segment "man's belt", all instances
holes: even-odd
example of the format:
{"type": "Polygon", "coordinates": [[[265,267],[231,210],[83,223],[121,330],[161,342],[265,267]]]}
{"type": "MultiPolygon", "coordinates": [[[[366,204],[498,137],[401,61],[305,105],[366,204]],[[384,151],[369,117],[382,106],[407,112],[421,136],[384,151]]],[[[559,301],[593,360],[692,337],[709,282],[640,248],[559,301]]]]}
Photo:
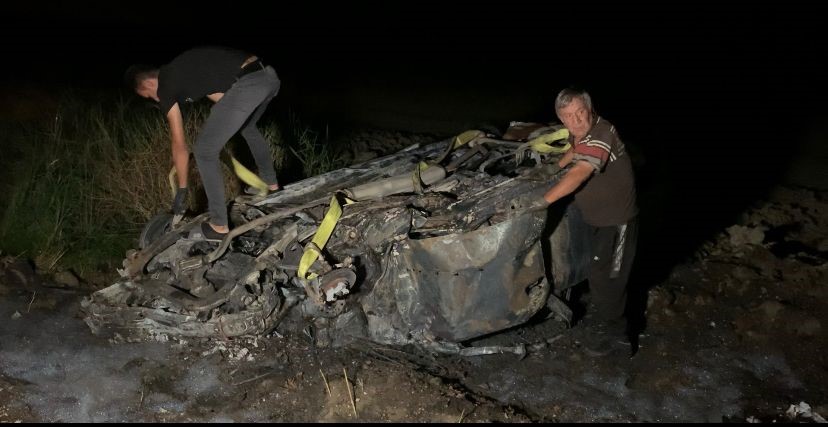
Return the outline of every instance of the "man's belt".
{"type": "Polygon", "coordinates": [[[241,68],[239,72],[236,76],[236,80],[240,79],[244,76],[251,73],[263,70],[265,69],[265,65],[263,64],[261,60],[257,59],[241,68]]]}

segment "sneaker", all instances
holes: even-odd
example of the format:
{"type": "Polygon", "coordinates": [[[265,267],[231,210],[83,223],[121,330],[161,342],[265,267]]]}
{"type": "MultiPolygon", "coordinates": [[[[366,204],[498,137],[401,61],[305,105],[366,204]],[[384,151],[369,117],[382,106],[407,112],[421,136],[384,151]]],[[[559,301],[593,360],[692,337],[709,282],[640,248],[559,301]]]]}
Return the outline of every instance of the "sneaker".
{"type": "MultiPolygon", "coordinates": [[[[258,189],[252,186],[248,186],[244,188],[244,193],[248,195],[257,196],[260,194],[258,189]]],[[[278,189],[272,190],[269,187],[266,195],[268,195],[273,194],[281,189],[281,187],[276,188],[278,189]]]]}
{"type": "Polygon", "coordinates": [[[210,226],[208,222],[201,223],[199,228],[196,228],[191,231],[189,237],[191,239],[198,240],[202,240],[210,242],[221,242],[228,233],[220,233],[216,231],[210,226]]]}

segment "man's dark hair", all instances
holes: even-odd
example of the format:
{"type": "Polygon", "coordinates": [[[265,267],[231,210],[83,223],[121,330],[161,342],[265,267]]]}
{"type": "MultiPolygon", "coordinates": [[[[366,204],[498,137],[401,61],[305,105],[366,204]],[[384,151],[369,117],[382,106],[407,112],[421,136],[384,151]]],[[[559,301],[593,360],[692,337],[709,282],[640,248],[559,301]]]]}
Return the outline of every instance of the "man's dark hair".
{"type": "Polygon", "coordinates": [[[124,75],[124,82],[129,89],[135,91],[143,80],[150,78],[154,78],[158,77],[159,69],[157,66],[142,64],[134,64],[127,69],[124,75]]]}

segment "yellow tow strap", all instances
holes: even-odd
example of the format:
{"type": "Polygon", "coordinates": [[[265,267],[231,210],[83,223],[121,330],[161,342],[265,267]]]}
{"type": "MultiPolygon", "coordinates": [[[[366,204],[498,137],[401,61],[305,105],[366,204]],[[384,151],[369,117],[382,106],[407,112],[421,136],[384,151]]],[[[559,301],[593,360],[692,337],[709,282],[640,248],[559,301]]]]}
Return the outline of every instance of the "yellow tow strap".
{"type": "Polygon", "coordinates": [[[329,208],[314,236],[311,242],[316,248],[306,248],[300,261],[297,276],[301,279],[312,279],[318,276],[314,273],[308,274],[309,267],[318,259],[320,253],[316,249],[322,250],[332,234],[335,227],[342,213],[342,209],[335,195],[333,195],[331,201],[329,208]]]}
{"type": "Polygon", "coordinates": [[[259,195],[262,196],[266,195],[268,191],[268,185],[259,177],[254,173],[245,167],[232,156],[230,157],[234,171],[241,180],[259,191],[259,195]]]}
{"type": "MultiPolygon", "coordinates": [[[[324,247],[332,234],[335,227],[342,213],[342,209],[335,195],[331,199],[330,207],[327,212],[315,234],[310,245],[306,248],[300,261],[299,268],[297,274],[301,279],[311,279],[317,276],[315,273],[308,273],[309,268],[317,259],[320,254],[319,250],[324,247]]],[[[268,186],[263,180],[254,173],[245,167],[232,156],[229,156],[235,173],[245,183],[259,190],[259,194],[263,195],[267,194],[268,186]]],[[[175,194],[176,188],[174,177],[177,174],[174,166],[168,176],[172,192],[175,194]]],[[[346,204],[354,203],[354,201],[346,197],[345,200],[346,204]]]]}
{"type": "Polygon", "coordinates": [[[412,178],[414,186],[415,191],[418,195],[423,193],[423,183],[421,177],[421,173],[430,166],[430,165],[422,160],[414,170],[412,178]]]}
{"type": "MultiPolygon", "coordinates": [[[[258,190],[261,196],[266,195],[269,189],[267,184],[259,177],[240,163],[231,154],[230,159],[234,172],[242,181],[258,190]]],[[[173,166],[168,175],[169,184],[174,198],[178,187],[174,179],[177,174],[175,166],[173,166]]]]}
{"type": "Polygon", "coordinates": [[[453,149],[456,149],[465,144],[477,138],[486,135],[482,131],[476,130],[468,130],[456,136],[454,142],[453,149]]]}
{"type": "Polygon", "coordinates": [[[421,173],[434,164],[438,164],[447,156],[449,152],[462,146],[479,137],[485,136],[484,132],[477,130],[467,130],[456,136],[455,137],[451,148],[445,152],[443,156],[436,160],[431,164],[421,161],[414,170],[412,176],[415,191],[419,194],[423,194],[423,183],[421,179],[421,173]]]}
{"type": "Polygon", "coordinates": [[[568,143],[563,146],[552,146],[551,143],[556,141],[565,139],[569,137],[569,131],[565,127],[549,134],[542,135],[527,142],[526,145],[534,151],[546,154],[558,154],[567,152],[572,146],[568,143]]]}

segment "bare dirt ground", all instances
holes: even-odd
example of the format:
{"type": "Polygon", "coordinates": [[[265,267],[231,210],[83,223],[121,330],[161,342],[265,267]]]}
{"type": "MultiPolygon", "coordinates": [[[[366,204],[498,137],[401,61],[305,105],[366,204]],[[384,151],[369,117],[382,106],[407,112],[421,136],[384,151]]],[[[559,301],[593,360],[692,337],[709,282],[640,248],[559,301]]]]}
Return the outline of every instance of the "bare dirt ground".
{"type": "Polygon", "coordinates": [[[588,316],[570,327],[555,320],[534,319],[530,324],[466,344],[473,346],[527,344],[527,356],[503,354],[461,358],[420,353],[412,348],[387,348],[367,343],[344,349],[318,348],[307,335],[291,333],[287,323],[266,337],[226,340],[179,340],[133,343],[102,339],[91,334],[79,314],[79,301],[99,285],[42,279],[25,261],[2,257],[0,289],[0,422],[248,421],[309,422],[557,422],[618,421],[665,422],[823,421],[828,414],[827,312],[822,307],[828,296],[828,192],[797,187],[776,187],[766,199],[744,212],[740,220],[698,249],[698,256],[672,268],[670,277],[647,291],[646,323],[633,356],[620,352],[602,357],[590,357],[579,343],[589,331],[589,292],[572,304],[583,305],[588,316]]]}

